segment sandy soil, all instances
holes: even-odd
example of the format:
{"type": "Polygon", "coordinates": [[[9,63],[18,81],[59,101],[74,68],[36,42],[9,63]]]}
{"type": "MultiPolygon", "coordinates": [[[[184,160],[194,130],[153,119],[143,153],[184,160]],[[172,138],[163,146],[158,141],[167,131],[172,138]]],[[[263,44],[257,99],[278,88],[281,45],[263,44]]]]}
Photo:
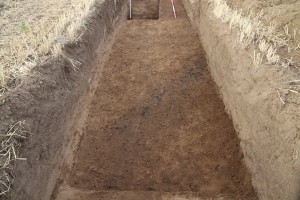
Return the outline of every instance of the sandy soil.
{"type": "MultiPolygon", "coordinates": [[[[197,32],[193,30],[182,6],[179,0],[176,3],[178,19],[174,20],[169,2],[161,0],[160,15],[160,20],[137,20],[127,21],[122,28],[114,45],[110,59],[104,68],[90,111],[85,133],[77,150],[76,156],[73,167],[66,175],[61,188],[57,190],[54,199],[120,199],[126,199],[119,191],[146,191],[138,194],[127,194],[127,199],[144,199],[149,198],[149,192],[156,192],[152,199],[161,199],[165,192],[184,194],[193,193],[188,199],[199,199],[202,195],[208,198],[220,195],[230,196],[230,199],[256,199],[249,174],[243,163],[243,156],[240,150],[239,143],[231,121],[225,112],[223,104],[219,97],[212,79],[208,71],[204,52],[199,43],[197,32]]],[[[176,199],[174,195],[171,199],[176,199]]]]}

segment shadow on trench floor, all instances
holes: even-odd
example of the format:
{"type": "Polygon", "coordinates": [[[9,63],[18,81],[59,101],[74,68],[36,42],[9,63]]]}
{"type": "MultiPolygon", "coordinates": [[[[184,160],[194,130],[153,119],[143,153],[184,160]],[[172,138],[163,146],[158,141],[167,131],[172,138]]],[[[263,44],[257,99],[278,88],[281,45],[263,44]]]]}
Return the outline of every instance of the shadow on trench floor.
{"type": "Polygon", "coordinates": [[[66,176],[65,185],[56,199],[176,199],[176,195],[184,195],[186,199],[208,199],[214,196],[216,200],[220,195],[229,199],[257,199],[251,183],[251,178],[242,161],[243,157],[239,146],[239,142],[231,121],[225,112],[223,103],[219,97],[214,83],[208,71],[205,53],[201,47],[196,31],[192,29],[189,21],[179,0],[175,1],[179,16],[176,20],[172,18],[169,2],[161,0],[161,20],[131,20],[125,22],[114,44],[110,58],[103,71],[90,111],[85,133],[80,144],[72,171],[66,176]]]}

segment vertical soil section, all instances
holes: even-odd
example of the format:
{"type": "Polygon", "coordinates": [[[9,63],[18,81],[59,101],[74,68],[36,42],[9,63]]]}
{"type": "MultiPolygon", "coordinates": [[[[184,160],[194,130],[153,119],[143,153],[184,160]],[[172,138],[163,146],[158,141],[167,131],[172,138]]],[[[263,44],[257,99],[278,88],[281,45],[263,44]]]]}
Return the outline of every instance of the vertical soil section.
{"type": "MultiPolygon", "coordinates": [[[[238,197],[245,199],[256,199],[251,183],[251,179],[242,161],[243,157],[240,150],[239,143],[231,121],[224,110],[224,106],[218,95],[213,81],[208,70],[204,52],[199,43],[197,32],[193,30],[182,6],[181,1],[175,1],[178,18],[174,20],[170,1],[160,1],[160,20],[134,20],[126,21],[116,40],[109,60],[103,70],[97,91],[94,97],[86,127],[86,132],[83,137],[77,152],[73,168],[66,178],[65,182],[69,187],[91,191],[138,191],[181,192],[194,192],[201,196],[229,195],[233,198],[238,197]]],[[[102,196],[102,200],[112,198],[102,196]]],[[[77,194],[77,199],[82,199],[77,194]]]]}
{"type": "MultiPolygon", "coordinates": [[[[208,59],[208,65],[212,76],[217,85],[220,89],[221,96],[228,112],[232,117],[233,124],[238,132],[238,136],[241,140],[240,144],[245,156],[244,160],[252,175],[252,183],[260,199],[264,200],[277,199],[282,199],[289,200],[300,199],[300,161],[299,157],[300,149],[300,100],[299,95],[283,92],[288,88],[298,87],[294,82],[289,85],[287,80],[299,80],[299,70],[285,69],[276,65],[270,65],[264,62],[259,68],[254,67],[252,58],[254,47],[247,48],[237,45],[238,29],[231,29],[229,25],[214,17],[212,6],[201,0],[183,0],[193,25],[197,28],[199,36],[208,59]]],[[[290,21],[285,13],[289,13],[288,8],[294,4],[279,5],[282,9],[281,15],[270,19],[280,22],[284,20],[290,21]]],[[[252,2],[260,11],[262,5],[256,1],[242,1],[246,7],[247,2],[252,2]]],[[[279,12],[272,10],[279,8],[276,6],[271,6],[267,9],[274,14],[279,12]]],[[[267,12],[263,20],[269,18],[267,12]]],[[[236,4],[232,9],[239,8],[236,4]]],[[[283,4],[288,1],[282,1],[283,4]]],[[[298,18],[295,14],[295,20],[298,18]]]]}

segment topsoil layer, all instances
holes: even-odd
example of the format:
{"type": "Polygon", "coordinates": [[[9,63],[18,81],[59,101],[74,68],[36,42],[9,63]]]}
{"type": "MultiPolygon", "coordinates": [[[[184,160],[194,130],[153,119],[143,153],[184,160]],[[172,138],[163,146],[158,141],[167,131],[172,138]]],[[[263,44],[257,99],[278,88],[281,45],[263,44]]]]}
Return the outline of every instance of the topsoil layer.
{"type": "MultiPolygon", "coordinates": [[[[161,1],[159,20],[138,20],[126,21],[116,40],[109,60],[103,70],[97,90],[93,100],[86,126],[86,131],[77,150],[73,168],[67,175],[64,181],[70,187],[88,191],[148,191],[171,192],[194,192],[201,196],[229,195],[233,199],[239,197],[243,199],[256,199],[249,174],[243,164],[243,156],[240,150],[239,142],[231,121],[225,111],[208,70],[204,52],[200,45],[197,33],[191,26],[180,1],[176,0],[178,18],[173,20],[171,6],[169,1],[161,1]]],[[[87,199],[81,194],[76,194],[76,198],[66,191],[58,190],[57,199],[87,199]]],[[[101,192],[93,199],[110,199],[113,197],[104,197],[101,192]]],[[[144,196],[130,199],[146,199],[146,192],[144,196]]]]}

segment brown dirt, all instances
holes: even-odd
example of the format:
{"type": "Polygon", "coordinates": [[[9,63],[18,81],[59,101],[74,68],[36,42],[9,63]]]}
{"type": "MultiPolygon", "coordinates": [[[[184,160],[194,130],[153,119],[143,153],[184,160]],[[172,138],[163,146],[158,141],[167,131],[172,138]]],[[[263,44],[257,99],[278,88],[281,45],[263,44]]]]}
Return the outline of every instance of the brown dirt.
{"type": "MultiPolygon", "coordinates": [[[[161,1],[159,20],[132,20],[125,23],[115,42],[110,58],[102,72],[101,80],[93,100],[86,126],[86,130],[76,154],[72,170],[67,173],[63,186],[58,190],[57,199],[160,199],[166,192],[183,194],[191,192],[190,200],[204,195],[208,199],[219,195],[230,196],[230,199],[256,199],[249,174],[243,164],[243,156],[240,150],[239,142],[231,121],[225,112],[223,104],[219,97],[208,70],[204,52],[199,43],[197,32],[191,26],[180,1],[176,0],[178,19],[173,20],[171,7],[169,1],[161,1]],[[131,194],[125,198],[121,193],[113,191],[155,191],[153,198],[149,198],[149,193],[145,192],[135,196],[131,194]]],[[[176,199],[174,195],[171,199],[176,199]]]]}

